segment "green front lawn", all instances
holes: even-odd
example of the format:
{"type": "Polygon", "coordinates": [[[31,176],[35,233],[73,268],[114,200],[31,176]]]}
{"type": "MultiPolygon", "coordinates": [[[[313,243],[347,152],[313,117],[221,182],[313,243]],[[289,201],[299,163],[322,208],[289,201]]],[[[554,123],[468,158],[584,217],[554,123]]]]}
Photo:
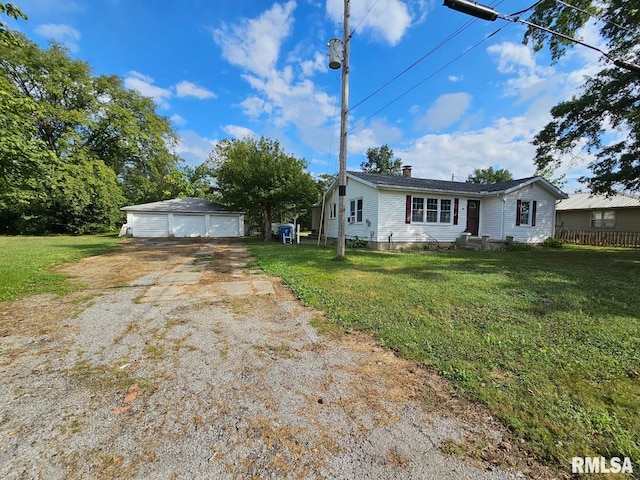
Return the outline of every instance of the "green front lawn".
{"type": "Polygon", "coordinates": [[[635,469],[640,469],[640,282],[640,251],[569,246],[562,249],[536,249],[517,251],[483,252],[444,251],[424,253],[347,252],[347,262],[334,262],[335,249],[305,245],[286,245],[251,241],[247,244],[265,272],[282,277],[304,303],[325,311],[331,320],[346,328],[375,332],[381,344],[405,357],[432,366],[453,382],[457,389],[470,398],[483,403],[508,426],[516,439],[524,439],[526,448],[538,458],[567,471],[573,456],[631,456],[635,469]]]}
{"type": "Polygon", "coordinates": [[[23,236],[0,236],[0,301],[14,300],[20,297],[44,293],[65,293],[69,287],[67,279],[64,275],[52,273],[48,270],[59,264],[75,261],[83,257],[101,254],[118,247],[117,243],[118,239],[112,235],[92,235],[90,236],[41,236],[37,237],[23,236]]]}

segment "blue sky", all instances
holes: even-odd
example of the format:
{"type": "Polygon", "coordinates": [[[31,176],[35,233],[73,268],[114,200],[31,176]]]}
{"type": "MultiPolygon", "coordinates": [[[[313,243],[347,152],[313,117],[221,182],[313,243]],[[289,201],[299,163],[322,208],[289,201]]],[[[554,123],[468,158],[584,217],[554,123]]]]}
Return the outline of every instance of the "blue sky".
{"type": "MultiPolygon", "coordinates": [[[[219,139],[255,135],[277,139],[288,153],[305,158],[313,175],[338,172],[340,92],[340,71],[328,69],[326,44],[331,37],[342,37],[343,0],[64,0],[13,0],[30,18],[10,24],[44,47],[51,38],[66,44],[72,57],[89,62],[95,74],[118,74],[127,86],[155,99],[159,113],[170,118],[181,138],[177,153],[191,165],[203,163],[219,139]]],[[[534,174],[532,138],[550,119],[549,108],[577,92],[585,74],[597,72],[601,58],[595,52],[579,46],[554,66],[544,52],[534,55],[530,48],[521,44],[524,25],[477,20],[442,6],[440,0],[351,0],[351,55],[348,169],[358,170],[369,148],[388,144],[405,164],[412,165],[415,177],[464,180],[477,168],[507,168],[518,178],[534,174]],[[379,88],[415,63],[419,62],[385,88],[379,88]]],[[[585,172],[588,155],[577,151],[567,162],[568,193],[581,186],[574,180],[585,172]]],[[[508,14],[530,6],[532,0],[494,2],[498,11],[508,14]]],[[[582,40],[600,46],[596,25],[581,32],[582,40]]]]}

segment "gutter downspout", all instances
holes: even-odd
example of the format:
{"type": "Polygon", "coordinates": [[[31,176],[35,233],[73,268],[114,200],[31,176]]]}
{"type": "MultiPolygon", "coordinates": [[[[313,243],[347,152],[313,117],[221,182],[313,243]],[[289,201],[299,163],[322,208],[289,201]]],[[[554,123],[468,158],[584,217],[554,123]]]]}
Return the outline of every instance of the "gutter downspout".
{"type": "Polygon", "coordinates": [[[499,197],[502,201],[502,205],[501,224],[501,231],[500,236],[502,241],[503,240],[505,239],[504,232],[504,224],[505,220],[504,218],[505,212],[506,200],[505,195],[502,195],[498,194],[498,199],[499,197]]]}

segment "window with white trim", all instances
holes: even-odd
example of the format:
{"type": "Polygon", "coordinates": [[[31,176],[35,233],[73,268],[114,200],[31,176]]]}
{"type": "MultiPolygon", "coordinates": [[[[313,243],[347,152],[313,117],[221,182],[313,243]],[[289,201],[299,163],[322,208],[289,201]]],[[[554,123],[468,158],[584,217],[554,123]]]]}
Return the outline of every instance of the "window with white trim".
{"type": "Polygon", "coordinates": [[[520,218],[519,225],[526,226],[531,225],[531,201],[522,200],[520,205],[520,218]]]}
{"type": "Polygon", "coordinates": [[[451,224],[452,218],[452,199],[429,198],[413,197],[412,202],[411,221],[417,223],[436,223],[451,224]]]}
{"type": "Polygon", "coordinates": [[[591,211],[591,228],[615,228],[615,210],[601,210],[599,211],[591,211]]]}
{"type": "Polygon", "coordinates": [[[355,199],[350,201],[350,210],[349,219],[351,223],[362,223],[363,219],[363,198],[358,198],[360,199],[355,199]]]}

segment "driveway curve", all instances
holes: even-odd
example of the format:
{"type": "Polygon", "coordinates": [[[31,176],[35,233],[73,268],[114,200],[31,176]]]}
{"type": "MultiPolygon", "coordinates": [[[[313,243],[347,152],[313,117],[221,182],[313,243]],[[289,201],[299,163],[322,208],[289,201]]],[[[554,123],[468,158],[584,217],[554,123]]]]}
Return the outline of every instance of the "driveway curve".
{"type": "Polygon", "coordinates": [[[123,478],[186,479],[466,479],[508,479],[551,476],[507,441],[502,427],[483,410],[455,396],[442,378],[379,347],[364,334],[340,335],[319,332],[311,325],[323,325],[322,313],[301,306],[281,282],[247,266],[250,253],[239,243],[218,241],[127,240],[123,250],[60,268],[85,288],[65,298],[38,296],[0,305],[2,322],[0,332],[0,478],[10,479],[123,478]]]}

